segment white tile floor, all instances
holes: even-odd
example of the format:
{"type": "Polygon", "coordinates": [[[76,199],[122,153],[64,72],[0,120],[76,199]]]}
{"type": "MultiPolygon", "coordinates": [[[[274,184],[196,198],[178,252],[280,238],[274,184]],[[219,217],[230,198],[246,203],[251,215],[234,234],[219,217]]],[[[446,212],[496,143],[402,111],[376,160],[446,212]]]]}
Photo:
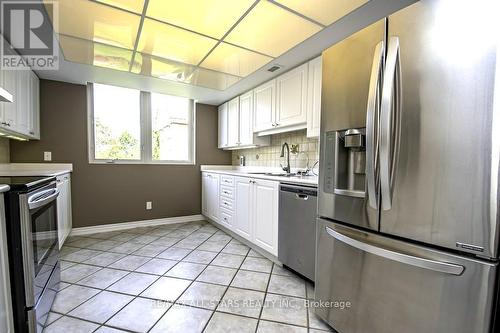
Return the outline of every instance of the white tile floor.
{"type": "Polygon", "coordinates": [[[61,252],[61,286],[48,318],[44,333],[60,333],[77,332],[81,333],[158,332],[253,332],[323,332],[331,330],[306,305],[306,300],[314,297],[312,285],[293,273],[275,264],[205,221],[133,229],[122,232],[113,232],[76,237],[69,239],[61,252]]]}

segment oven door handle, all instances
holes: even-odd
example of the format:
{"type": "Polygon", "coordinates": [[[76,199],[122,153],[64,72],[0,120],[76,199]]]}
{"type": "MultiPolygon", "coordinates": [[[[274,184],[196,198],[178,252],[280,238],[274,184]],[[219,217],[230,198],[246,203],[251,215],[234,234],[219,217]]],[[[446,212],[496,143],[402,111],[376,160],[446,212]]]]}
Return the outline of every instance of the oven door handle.
{"type": "Polygon", "coordinates": [[[56,199],[59,194],[59,190],[55,188],[51,188],[53,189],[50,189],[38,192],[28,197],[28,206],[30,210],[38,208],[43,206],[51,202],[56,199]]]}

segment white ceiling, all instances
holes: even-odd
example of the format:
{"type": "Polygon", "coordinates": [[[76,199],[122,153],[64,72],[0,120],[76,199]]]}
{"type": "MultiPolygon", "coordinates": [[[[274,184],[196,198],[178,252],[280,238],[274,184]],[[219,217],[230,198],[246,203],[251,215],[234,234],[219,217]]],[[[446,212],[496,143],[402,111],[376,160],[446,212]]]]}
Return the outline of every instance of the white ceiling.
{"type": "Polygon", "coordinates": [[[223,91],[210,89],[172,81],[126,72],[70,62],[66,61],[60,56],[59,71],[37,71],[39,78],[82,84],[93,82],[108,84],[187,97],[194,99],[201,103],[217,105],[238,95],[320,54],[324,50],[353,33],[370,24],[390,14],[417,1],[415,0],[371,0],[366,4],[283,54],[267,65],[251,74],[223,91]],[[284,68],[271,74],[266,70],[274,64],[278,64],[284,68]]]}

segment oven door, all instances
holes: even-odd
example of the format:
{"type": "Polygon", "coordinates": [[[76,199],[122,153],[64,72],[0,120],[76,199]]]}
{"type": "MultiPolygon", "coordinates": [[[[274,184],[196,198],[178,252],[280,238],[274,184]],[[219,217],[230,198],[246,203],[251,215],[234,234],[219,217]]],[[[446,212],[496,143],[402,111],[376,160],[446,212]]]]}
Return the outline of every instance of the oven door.
{"type": "Polygon", "coordinates": [[[56,199],[59,193],[54,182],[48,185],[27,194],[26,195],[26,203],[23,208],[27,209],[21,222],[22,242],[23,262],[26,304],[27,308],[35,307],[52,273],[58,262],[57,210],[56,203],[56,199]]]}

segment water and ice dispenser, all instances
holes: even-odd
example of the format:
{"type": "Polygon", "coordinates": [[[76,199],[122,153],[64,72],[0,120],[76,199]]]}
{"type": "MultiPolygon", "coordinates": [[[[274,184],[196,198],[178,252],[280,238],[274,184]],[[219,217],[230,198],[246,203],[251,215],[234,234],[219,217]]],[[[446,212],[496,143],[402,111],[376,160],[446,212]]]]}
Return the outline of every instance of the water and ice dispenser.
{"type": "Polygon", "coordinates": [[[326,171],[328,175],[326,180],[327,185],[325,188],[328,192],[339,195],[361,198],[365,198],[365,186],[366,182],[365,175],[366,155],[365,128],[357,128],[344,130],[328,132],[326,137],[327,155],[327,159],[326,171]]]}

